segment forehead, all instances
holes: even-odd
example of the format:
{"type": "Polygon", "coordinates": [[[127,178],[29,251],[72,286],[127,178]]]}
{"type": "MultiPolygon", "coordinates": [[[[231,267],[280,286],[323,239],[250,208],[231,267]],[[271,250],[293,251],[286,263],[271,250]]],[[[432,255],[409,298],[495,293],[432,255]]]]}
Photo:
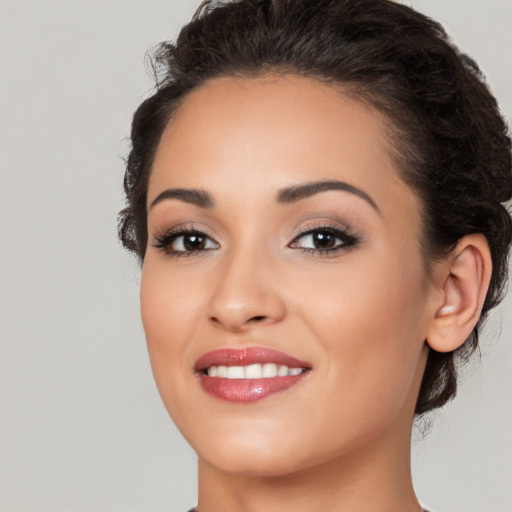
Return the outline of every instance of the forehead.
{"type": "Polygon", "coordinates": [[[206,189],[218,197],[234,194],[241,198],[267,195],[282,187],[286,187],[298,182],[335,179],[345,181],[364,190],[378,202],[386,203],[391,195],[391,206],[403,205],[416,208],[416,198],[410,189],[401,179],[392,161],[390,150],[389,127],[383,115],[366,105],[347,96],[340,88],[307,77],[266,75],[258,78],[239,78],[225,77],[212,80],[188,95],[163,133],[155,158],[149,185],[148,200],[165,188],[174,187],[185,187],[206,189]]]}

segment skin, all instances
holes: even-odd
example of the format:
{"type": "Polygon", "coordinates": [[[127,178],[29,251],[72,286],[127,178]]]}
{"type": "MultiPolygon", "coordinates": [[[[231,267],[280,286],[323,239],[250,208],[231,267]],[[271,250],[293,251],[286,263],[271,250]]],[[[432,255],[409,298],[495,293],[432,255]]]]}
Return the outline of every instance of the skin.
{"type": "Polygon", "coordinates": [[[420,246],[421,221],[419,199],[401,179],[391,159],[385,119],[366,106],[311,78],[265,76],[251,79],[218,78],[190,94],[164,132],[157,151],[149,183],[148,204],[168,188],[199,189],[209,192],[216,205],[204,209],[178,199],[166,198],[148,210],[149,240],[141,278],[141,311],[154,376],[166,409],[199,457],[199,511],[209,512],[346,510],[371,511],[420,511],[410,476],[410,437],[415,405],[428,351],[425,341],[443,303],[443,295],[427,274],[420,246]],[[227,347],[242,348],[252,346],[264,346],[310,362],[313,370],[293,388],[249,404],[228,403],[204,393],[193,367],[204,352],[227,347]],[[154,246],[155,238],[178,226],[193,227],[212,239],[204,250],[179,257],[154,246]],[[281,188],[318,180],[341,180],[364,191],[378,207],[350,192],[329,190],[288,204],[277,204],[276,195],[281,188]],[[298,238],[301,228],[344,227],[359,239],[357,244],[329,254],[301,250],[311,245],[311,237],[298,238]]]}

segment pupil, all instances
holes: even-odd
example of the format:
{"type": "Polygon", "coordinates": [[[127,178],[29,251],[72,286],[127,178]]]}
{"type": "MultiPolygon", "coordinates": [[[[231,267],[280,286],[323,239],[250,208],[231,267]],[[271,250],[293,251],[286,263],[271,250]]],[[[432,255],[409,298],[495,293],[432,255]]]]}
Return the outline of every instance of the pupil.
{"type": "Polygon", "coordinates": [[[335,238],[332,234],[324,232],[319,232],[315,234],[314,235],[314,242],[315,246],[322,248],[327,248],[332,247],[334,246],[335,238]]]}
{"type": "Polygon", "coordinates": [[[204,241],[203,237],[196,235],[189,235],[185,237],[184,242],[184,246],[187,250],[192,251],[204,248],[204,241]]]}

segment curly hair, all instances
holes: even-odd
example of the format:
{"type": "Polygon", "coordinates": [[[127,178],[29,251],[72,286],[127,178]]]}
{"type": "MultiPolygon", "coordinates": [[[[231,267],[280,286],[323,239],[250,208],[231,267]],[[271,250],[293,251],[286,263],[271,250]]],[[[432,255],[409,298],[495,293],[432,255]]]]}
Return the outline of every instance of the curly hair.
{"type": "Polygon", "coordinates": [[[479,321],[467,341],[455,352],[443,353],[430,350],[415,412],[421,414],[443,405],[455,395],[457,386],[457,363],[465,361],[478,346],[479,330],[489,311],[501,301],[507,276],[507,261],[512,238],[511,216],[504,204],[512,198],[511,141],[506,124],[477,64],[455,47],[440,24],[408,7],[389,0],[235,0],[224,2],[205,0],[189,23],[183,27],[175,43],[163,42],[154,50],[152,62],[156,85],[154,93],[139,106],[134,115],[131,134],[132,147],[128,157],[124,182],[127,206],[119,214],[119,235],[123,245],[143,261],[147,243],[147,188],[153,160],[162,133],[181,103],[191,91],[214,78],[224,76],[250,77],[270,73],[283,73],[311,77],[340,87],[344,93],[381,111],[391,126],[391,153],[403,179],[421,198],[423,223],[422,248],[427,262],[448,254],[463,236],[479,232],[486,237],[491,253],[493,269],[490,285],[479,321]]]}

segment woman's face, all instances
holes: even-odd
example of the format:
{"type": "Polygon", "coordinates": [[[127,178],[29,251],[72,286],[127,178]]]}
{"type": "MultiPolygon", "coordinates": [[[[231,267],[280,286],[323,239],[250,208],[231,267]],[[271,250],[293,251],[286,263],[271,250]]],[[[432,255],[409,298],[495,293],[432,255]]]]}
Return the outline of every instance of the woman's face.
{"type": "Polygon", "coordinates": [[[148,244],[141,280],[141,311],[153,372],[164,403],[179,428],[203,461],[224,471],[258,475],[281,475],[369,450],[375,455],[406,439],[426,359],[425,336],[432,314],[432,294],[420,250],[420,212],[418,199],[400,177],[390,157],[386,125],[380,115],[329,86],[310,78],[267,76],[249,79],[217,78],[189,95],[167,128],[158,147],[148,189],[148,244]]]}

